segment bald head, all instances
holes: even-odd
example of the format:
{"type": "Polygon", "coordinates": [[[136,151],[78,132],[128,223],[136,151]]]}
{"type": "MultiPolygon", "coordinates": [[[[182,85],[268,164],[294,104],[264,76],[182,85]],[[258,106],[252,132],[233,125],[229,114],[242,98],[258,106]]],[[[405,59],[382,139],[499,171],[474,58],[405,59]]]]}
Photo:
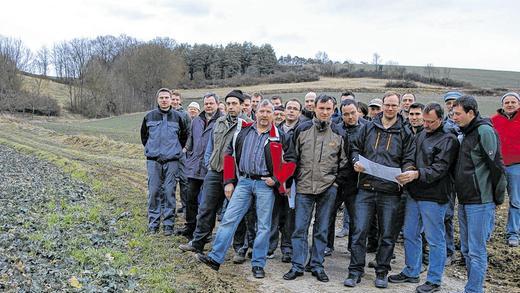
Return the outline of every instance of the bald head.
{"type": "Polygon", "coordinates": [[[312,112],[313,110],[314,112],[314,106],[315,100],[317,96],[315,92],[310,92],[306,94],[304,99],[305,101],[305,109],[312,112]]]}

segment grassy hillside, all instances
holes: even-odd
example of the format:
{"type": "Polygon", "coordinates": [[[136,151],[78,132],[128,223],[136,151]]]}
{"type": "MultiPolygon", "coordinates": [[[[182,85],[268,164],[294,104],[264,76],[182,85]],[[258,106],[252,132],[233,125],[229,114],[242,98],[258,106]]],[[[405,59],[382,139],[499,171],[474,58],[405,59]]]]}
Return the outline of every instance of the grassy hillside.
{"type": "MultiPolygon", "coordinates": [[[[481,88],[501,88],[520,89],[520,72],[476,69],[455,68],[433,67],[438,70],[438,77],[448,77],[452,79],[471,83],[473,86],[481,88]],[[447,69],[449,72],[448,76],[446,73],[447,69]]],[[[423,75],[425,75],[425,66],[402,66],[406,68],[407,72],[416,73],[423,75]]],[[[357,69],[373,70],[374,65],[355,64],[354,68],[357,69]]],[[[383,70],[387,66],[384,65],[383,70]]]]}

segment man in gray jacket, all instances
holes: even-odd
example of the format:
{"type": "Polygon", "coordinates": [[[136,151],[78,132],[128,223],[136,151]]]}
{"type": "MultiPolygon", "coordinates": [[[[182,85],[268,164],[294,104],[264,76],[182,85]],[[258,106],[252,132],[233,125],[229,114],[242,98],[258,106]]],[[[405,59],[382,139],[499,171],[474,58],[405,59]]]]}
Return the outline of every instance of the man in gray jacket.
{"type": "Polygon", "coordinates": [[[175,207],[175,198],[174,193],[176,186],[175,175],[179,169],[179,161],[183,153],[183,149],[187,140],[187,126],[183,118],[178,112],[173,110],[171,104],[171,93],[169,89],[162,88],[157,91],[156,97],[158,104],[158,108],[147,113],[143,120],[141,128],[141,138],[147,160],[148,182],[148,226],[150,233],[157,233],[162,215],[163,221],[164,235],[169,236],[173,234],[175,207]]]}
{"type": "Polygon", "coordinates": [[[324,254],[327,243],[327,238],[330,214],[334,205],[338,184],[336,180],[339,169],[346,167],[348,161],[345,154],[343,146],[344,140],[335,127],[331,127],[331,117],[334,110],[334,98],[326,95],[321,95],[315,99],[315,117],[300,124],[295,131],[293,137],[293,142],[297,159],[297,169],[295,173],[296,187],[295,210],[295,228],[292,238],[293,254],[291,270],[282,277],[286,280],[291,280],[303,275],[304,267],[308,251],[308,231],[314,206],[316,206],[315,218],[313,232],[313,244],[311,250],[310,266],[312,275],[322,282],[328,282],[329,279],[323,268],[324,254]]]}

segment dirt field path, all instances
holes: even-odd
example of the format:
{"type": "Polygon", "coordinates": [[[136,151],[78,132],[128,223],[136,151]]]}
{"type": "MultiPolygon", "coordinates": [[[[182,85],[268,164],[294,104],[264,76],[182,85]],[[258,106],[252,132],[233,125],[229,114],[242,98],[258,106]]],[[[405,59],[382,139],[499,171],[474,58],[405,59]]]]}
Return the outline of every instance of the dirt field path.
{"type": "MultiPolygon", "coordinates": [[[[291,268],[291,264],[281,263],[281,254],[279,250],[276,251],[275,258],[268,260],[266,267],[266,278],[259,281],[251,276],[250,263],[248,262],[240,266],[248,280],[259,283],[259,291],[266,292],[337,292],[344,291],[369,293],[374,292],[415,292],[415,287],[420,284],[424,283],[426,278],[426,271],[421,276],[421,282],[418,284],[389,284],[389,288],[382,290],[374,287],[375,274],[373,269],[367,267],[365,271],[365,275],[360,284],[354,288],[344,287],[343,282],[347,275],[346,269],[350,260],[347,250],[347,246],[346,238],[336,238],[336,249],[331,257],[326,257],[325,264],[325,270],[331,280],[327,283],[318,282],[310,273],[305,273],[304,276],[292,281],[286,281],[281,277],[291,268]]],[[[465,281],[452,276],[448,268],[448,273],[445,274],[441,292],[459,292],[463,291],[465,281]]],[[[396,245],[396,258],[392,263],[392,273],[398,273],[404,267],[404,258],[402,244],[396,245]]],[[[367,262],[374,259],[375,254],[367,254],[367,262]]]]}

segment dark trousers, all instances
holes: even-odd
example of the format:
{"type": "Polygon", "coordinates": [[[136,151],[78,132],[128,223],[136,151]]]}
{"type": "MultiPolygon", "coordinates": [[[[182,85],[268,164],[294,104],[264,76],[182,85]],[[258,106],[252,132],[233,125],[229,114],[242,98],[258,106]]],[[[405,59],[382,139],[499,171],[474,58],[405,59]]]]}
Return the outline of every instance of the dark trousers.
{"type": "MultiPolygon", "coordinates": [[[[335,204],[331,215],[328,232],[327,241],[328,242],[327,247],[333,249],[334,249],[335,235],[335,224],[338,211],[342,204],[344,204],[346,209],[343,212],[345,217],[345,213],[350,217],[349,224],[349,231],[352,231],[353,225],[353,220],[351,216],[352,212],[353,204],[354,197],[357,192],[356,188],[349,187],[345,188],[340,187],[338,189],[335,204]]],[[[351,237],[349,232],[348,243],[349,251],[350,249],[350,241],[351,237]]]]}
{"type": "Polygon", "coordinates": [[[193,178],[188,178],[188,182],[189,188],[188,196],[186,199],[186,209],[185,213],[186,219],[186,228],[189,235],[193,234],[196,227],[197,220],[197,216],[199,204],[199,194],[201,190],[204,180],[197,179],[193,178]]]}
{"type": "Polygon", "coordinates": [[[283,253],[287,253],[292,254],[292,245],[291,240],[292,234],[294,230],[294,209],[289,208],[288,198],[287,196],[278,194],[278,192],[275,192],[275,203],[272,216],[271,229],[270,234],[270,238],[269,253],[272,253],[277,249],[279,240],[280,240],[280,248],[283,253]]]}
{"type": "Polygon", "coordinates": [[[185,173],[185,168],[186,154],[183,154],[179,160],[179,167],[175,175],[176,181],[180,182],[179,183],[180,192],[180,196],[182,207],[186,207],[187,203],[187,199],[189,191],[189,188],[188,179],[185,173]]]}
{"type": "Polygon", "coordinates": [[[386,273],[391,269],[390,264],[395,244],[395,223],[397,219],[397,210],[401,199],[399,195],[360,189],[354,201],[354,211],[353,215],[354,223],[354,229],[352,237],[351,254],[351,260],[349,266],[349,273],[359,275],[364,273],[366,253],[366,242],[371,219],[375,213],[377,213],[378,223],[381,237],[376,256],[376,272],[386,273]]]}
{"type": "MultiPolygon", "coordinates": [[[[223,173],[209,170],[204,180],[202,190],[203,188],[203,199],[198,211],[196,222],[196,226],[191,243],[194,248],[202,251],[215,226],[216,217],[218,209],[221,207],[225,198],[223,186],[223,173]]],[[[243,245],[243,243],[239,245],[243,245]]]]}

